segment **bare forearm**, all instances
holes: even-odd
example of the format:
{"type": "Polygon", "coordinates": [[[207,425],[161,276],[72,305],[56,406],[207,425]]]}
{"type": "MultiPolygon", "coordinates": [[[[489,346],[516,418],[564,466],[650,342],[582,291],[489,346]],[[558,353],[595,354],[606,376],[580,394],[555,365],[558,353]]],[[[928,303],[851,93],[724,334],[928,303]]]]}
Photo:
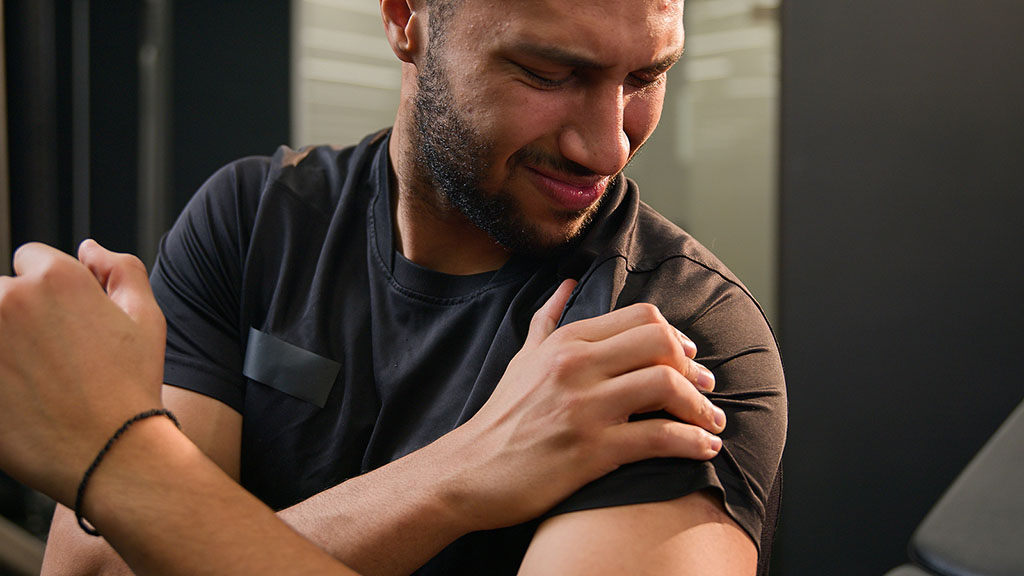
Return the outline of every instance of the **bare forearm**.
{"type": "Polygon", "coordinates": [[[62,505],[58,504],[51,525],[41,572],[41,576],[132,576],[132,571],[104,539],[90,536],[83,532],[77,523],[73,512],[62,505]]]}
{"type": "Polygon", "coordinates": [[[280,512],[278,516],[304,536],[349,566],[362,573],[381,575],[408,574],[425,563],[457,538],[472,531],[488,527],[485,520],[464,509],[455,472],[447,464],[459,440],[450,436],[377,470],[353,479],[280,512]]]}
{"type": "Polygon", "coordinates": [[[354,574],[276,519],[270,510],[242,490],[169,423],[160,418],[140,423],[121,439],[97,470],[87,489],[85,500],[85,514],[138,574],[168,575],[347,574],[354,574]]]}

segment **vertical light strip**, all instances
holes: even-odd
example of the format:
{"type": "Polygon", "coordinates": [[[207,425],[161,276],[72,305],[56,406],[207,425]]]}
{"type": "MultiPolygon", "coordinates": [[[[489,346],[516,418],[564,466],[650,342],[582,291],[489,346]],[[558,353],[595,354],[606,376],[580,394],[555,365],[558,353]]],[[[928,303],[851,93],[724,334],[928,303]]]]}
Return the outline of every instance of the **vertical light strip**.
{"type": "Polygon", "coordinates": [[[306,110],[307,92],[304,80],[303,65],[302,41],[304,25],[303,20],[304,15],[303,0],[291,0],[290,5],[291,14],[290,35],[290,85],[291,89],[290,102],[290,145],[297,148],[307,142],[306,117],[306,110]]]}
{"type": "Polygon", "coordinates": [[[72,238],[75,246],[90,235],[91,204],[90,197],[90,9],[89,0],[74,0],[72,4],[71,25],[71,67],[72,127],[71,131],[72,149],[72,238]]]}
{"type": "Polygon", "coordinates": [[[160,237],[167,226],[170,184],[171,124],[170,116],[171,60],[171,33],[172,0],[145,0],[142,8],[143,32],[139,55],[140,79],[139,180],[138,203],[138,256],[150,267],[155,258],[160,237]]]}
{"type": "Polygon", "coordinates": [[[9,160],[7,134],[8,130],[6,96],[6,63],[3,11],[3,0],[0,0],[0,274],[11,274],[12,249],[10,213],[9,172],[8,166],[9,160]]]}
{"type": "Polygon", "coordinates": [[[368,134],[393,124],[398,105],[401,81],[401,65],[391,50],[383,32],[378,5],[364,0],[293,0],[292,68],[291,73],[292,125],[291,134],[293,146],[330,143],[341,146],[353,145],[368,134]]]}

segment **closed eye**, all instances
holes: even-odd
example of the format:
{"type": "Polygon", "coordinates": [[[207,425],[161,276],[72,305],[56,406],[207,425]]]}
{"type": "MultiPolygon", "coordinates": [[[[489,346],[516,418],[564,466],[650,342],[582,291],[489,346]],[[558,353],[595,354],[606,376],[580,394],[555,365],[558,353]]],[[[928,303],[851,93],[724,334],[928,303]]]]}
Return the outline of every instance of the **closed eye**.
{"type": "Polygon", "coordinates": [[[630,74],[627,79],[627,84],[635,88],[642,90],[652,88],[662,83],[665,79],[666,75],[662,73],[653,76],[633,74],[630,74]]]}
{"type": "Polygon", "coordinates": [[[573,72],[565,73],[555,78],[552,74],[538,71],[525,66],[521,64],[516,63],[516,65],[530,81],[544,88],[558,88],[569,82],[574,76],[573,72]]]}

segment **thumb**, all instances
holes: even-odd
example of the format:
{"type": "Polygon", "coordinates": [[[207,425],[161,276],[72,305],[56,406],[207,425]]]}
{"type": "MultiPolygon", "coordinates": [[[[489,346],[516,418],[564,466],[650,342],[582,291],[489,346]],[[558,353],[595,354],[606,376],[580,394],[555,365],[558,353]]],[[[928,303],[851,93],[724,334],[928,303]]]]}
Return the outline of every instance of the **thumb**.
{"type": "Polygon", "coordinates": [[[567,279],[561,283],[554,293],[541,308],[536,311],[531,321],[528,335],[523,347],[526,348],[538,345],[554,332],[561,314],[567,303],[569,298],[577,284],[577,280],[567,279]]]}
{"type": "Polygon", "coordinates": [[[141,323],[153,322],[162,316],[153,296],[145,266],[138,258],[132,255],[110,252],[92,239],[87,239],[80,245],[78,253],[79,260],[89,269],[99,282],[111,300],[134,320],[141,323]]]}

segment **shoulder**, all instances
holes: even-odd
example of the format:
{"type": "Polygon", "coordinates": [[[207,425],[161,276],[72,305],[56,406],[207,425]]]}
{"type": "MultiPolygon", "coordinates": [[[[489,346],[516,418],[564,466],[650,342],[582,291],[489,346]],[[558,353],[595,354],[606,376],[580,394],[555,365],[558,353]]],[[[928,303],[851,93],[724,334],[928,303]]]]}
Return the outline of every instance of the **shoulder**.
{"type": "Polygon", "coordinates": [[[616,308],[639,302],[654,303],[666,318],[694,341],[704,362],[719,366],[752,363],[760,375],[758,381],[779,393],[785,386],[777,340],[766,315],[754,296],[736,275],[707,248],[689,234],[647,206],[641,204],[623,265],[625,269],[612,307],[616,308]]]}
{"type": "Polygon", "coordinates": [[[586,317],[639,302],[654,303],[671,322],[684,331],[712,310],[717,312],[718,319],[729,321],[714,323],[718,330],[730,326],[758,332],[758,339],[773,339],[766,317],[753,296],[739,278],[708,249],[690,234],[638,199],[635,183],[628,182],[628,189],[614,210],[607,214],[593,237],[586,240],[592,248],[582,247],[589,267],[580,280],[588,292],[586,317]]]}
{"type": "Polygon", "coordinates": [[[329,215],[339,202],[350,181],[365,175],[387,138],[387,130],[366,137],[360,144],[343,148],[323,145],[294,149],[282,145],[271,155],[245,157],[231,162],[214,173],[200,188],[186,210],[221,207],[230,210],[237,216],[251,215],[270,197],[283,194],[329,215]]]}
{"type": "Polygon", "coordinates": [[[372,167],[386,159],[389,130],[383,130],[365,137],[358,145],[341,148],[332,146],[314,146],[295,150],[282,146],[270,160],[266,190],[284,190],[303,202],[326,213],[331,213],[345,195],[357,188],[351,184],[366,181],[373,178],[372,167]]]}
{"type": "Polygon", "coordinates": [[[658,269],[666,264],[677,267],[686,267],[704,271],[718,278],[724,283],[736,286],[746,291],[738,277],[707,248],[694,237],[645,203],[639,202],[634,226],[629,230],[630,240],[625,255],[631,271],[644,272],[658,269]]]}

